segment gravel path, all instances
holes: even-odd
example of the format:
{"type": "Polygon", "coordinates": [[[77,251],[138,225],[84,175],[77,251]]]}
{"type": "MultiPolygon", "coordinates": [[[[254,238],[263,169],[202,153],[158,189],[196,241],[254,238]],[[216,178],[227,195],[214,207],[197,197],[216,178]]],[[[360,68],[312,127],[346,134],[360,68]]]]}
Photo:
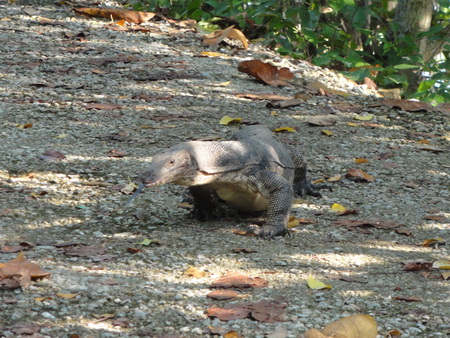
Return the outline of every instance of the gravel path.
{"type": "Polygon", "coordinates": [[[209,334],[209,326],[235,331],[243,337],[298,337],[311,327],[319,328],[346,315],[369,314],[377,320],[380,338],[396,328],[406,337],[437,337],[450,335],[450,280],[443,279],[440,271],[403,272],[404,261],[432,262],[450,258],[448,247],[450,222],[450,175],[448,115],[441,112],[408,112],[383,106],[366,88],[303,61],[286,60],[252,45],[249,51],[238,51],[225,45],[217,50],[228,57],[200,57],[199,52],[210,50],[202,46],[201,35],[190,28],[163,21],[150,21],[147,32],[117,31],[107,28],[108,20],[76,16],[70,8],[55,4],[27,6],[0,0],[0,127],[0,262],[7,262],[18,255],[5,249],[25,241],[32,245],[24,256],[52,274],[28,286],[0,292],[0,336],[11,337],[26,333],[51,337],[85,337],[146,336],[195,337],[209,334]],[[221,221],[201,223],[188,218],[189,211],[179,207],[185,193],[181,187],[168,186],[145,190],[126,211],[122,209],[129,195],[122,192],[158,151],[178,142],[201,137],[225,137],[238,127],[218,125],[224,115],[275,127],[286,126],[296,128],[298,132],[279,134],[281,140],[301,147],[310,165],[309,176],[316,180],[342,175],[332,184],[333,192],[323,191],[323,199],[296,200],[292,214],[316,222],[297,226],[290,237],[267,241],[237,235],[231,230],[244,229],[253,221],[233,214],[221,221]],[[223,322],[205,315],[209,307],[231,303],[206,298],[212,282],[231,271],[266,279],[269,286],[246,291],[246,298],[230,301],[236,303],[283,300],[286,305],[284,322],[266,323],[248,318],[223,322]],[[295,86],[278,87],[264,85],[237,71],[238,62],[255,58],[290,67],[296,74],[295,86]],[[274,94],[292,97],[298,92],[307,93],[304,84],[319,80],[348,95],[313,96],[299,106],[288,109],[266,108],[266,101],[238,98],[235,93],[274,94]],[[375,220],[402,224],[395,229],[337,227],[336,221],[375,220]],[[372,183],[356,182],[344,177],[350,168],[360,169],[376,178],[372,183]],[[310,126],[308,119],[331,114],[338,123],[327,127],[310,126]],[[306,283],[309,274],[333,287],[325,290],[311,290],[306,283]],[[336,202],[357,213],[339,217],[329,209],[336,202]],[[65,159],[52,161],[41,155],[50,150],[64,154],[65,159]],[[184,273],[190,266],[206,272],[206,276],[191,277],[184,273]],[[422,241],[441,238],[435,246],[423,247],[422,241]],[[369,163],[355,164],[355,158],[365,158],[369,163]],[[374,115],[370,122],[354,119],[374,115]],[[250,253],[234,253],[233,249],[247,249],[250,253]],[[323,128],[333,132],[332,136],[323,135],[323,128]]]}

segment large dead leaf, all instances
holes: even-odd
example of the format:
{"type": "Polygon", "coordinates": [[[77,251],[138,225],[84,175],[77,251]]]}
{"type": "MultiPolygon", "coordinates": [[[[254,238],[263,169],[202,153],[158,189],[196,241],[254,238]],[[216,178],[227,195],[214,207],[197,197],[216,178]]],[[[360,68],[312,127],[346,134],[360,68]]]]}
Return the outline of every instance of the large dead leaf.
{"type": "Polygon", "coordinates": [[[223,307],[212,307],[207,310],[207,315],[210,317],[216,317],[223,321],[227,321],[248,318],[256,320],[263,323],[271,323],[284,321],[284,315],[287,304],[284,300],[276,300],[271,302],[264,300],[255,303],[235,304],[227,304],[223,307]]]}
{"type": "Polygon", "coordinates": [[[404,262],[404,265],[402,269],[404,271],[421,271],[425,270],[426,271],[430,271],[432,268],[433,263],[420,260],[415,260],[413,261],[408,261],[404,262]]]}
{"type": "Polygon", "coordinates": [[[216,288],[256,288],[265,287],[269,284],[265,279],[258,277],[250,277],[237,273],[230,272],[223,277],[216,280],[212,283],[211,287],[216,288]]]}
{"type": "Polygon", "coordinates": [[[391,99],[393,100],[387,100],[383,101],[383,105],[385,105],[394,108],[399,108],[405,111],[413,112],[420,111],[432,111],[432,106],[428,103],[417,101],[391,99]]]}
{"type": "Polygon", "coordinates": [[[246,38],[244,34],[239,30],[234,28],[234,25],[231,26],[223,30],[219,30],[215,32],[204,37],[203,42],[204,45],[209,46],[218,44],[224,40],[222,39],[229,38],[240,41],[245,49],[249,48],[248,47],[248,43],[246,38]]]}
{"type": "Polygon", "coordinates": [[[361,182],[372,182],[376,179],[374,177],[367,173],[359,169],[352,168],[348,170],[348,171],[345,175],[345,177],[350,179],[354,181],[361,182]]]}
{"type": "Polygon", "coordinates": [[[304,103],[304,100],[302,99],[287,99],[283,100],[274,100],[270,102],[267,103],[266,107],[269,108],[277,108],[281,109],[286,108],[297,106],[298,106],[304,103]]]}
{"type": "Polygon", "coordinates": [[[241,62],[238,66],[238,71],[245,73],[252,76],[261,81],[267,84],[279,86],[280,85],[287,85],[289,80],[291,80],[294,78],[294,74],[287,68],[281,68],[279,69],[275,66],[268,63],[265,63],[259,60],[250,60],[241,62]]]}
{"type": "MultiPolygon", "coordinates": [[[[342,226],[350,230],[354,231],[358,231],[357,228],[362,228],[375,227],[375,228],[388,230],[404,226],[404,224],[393,222],[384,221],[378,220],[339,220],[332,223],[333,225],[338,226],[342,226]]],[[[364,232],[363,230],[359,232],[364,232]]],[[[369,231],[365,233],[370,233],[369,231]]]]}
{"type": "Polygon", "coordinates": [[[103,261],[112,259],[115,256],[107,254],[107,250],[104,246],[100,245],[93,245],[89,246],[83,245],[73,245],[75,246],[64,247],[64,254],[70,256],[86,257],[90,258],[95,262],[103,261]]]}
{"type": "Polygon", "coordinates": [[[218,300],[227,300],[245,297],[245,296],[238,292],[233,290],[228,290],[220,289],[208,293],[206,296],[213,299],[218,300]]]}
{"type": "Polygon", "coordinates": [[[5,263],[0,263],[0,289],[9,288],[27,287],[32,280],[48,277],[50,273],[40,268],[38,265],[27,260],[21,251],[16,258],[9,261],[5,263]]]}
{"type": "Polygon", "coordinates": [[[150,12],[134,11],[121,9],[111,9],[89,8],[75,8],[74,11],[79,14],[82,14],[95,17],[101,17],[109,19],[119,20],[123,20],[129,22],[139,24],[150,20],[157,14],[150,12]]]}
{"type": "Polygon", "coordinates": [[[304,336],[306,338],[325,338],[329,337],[344,338],[376,338],[378,331],[376,320],[372,316],[366,315],[354,315],[352,316],[345,317],[329,324],[321,331],[317,329],[311,329],[306,332],[304,336]]]}
{"type": "Polygon", "coordinates": [[[313,126],[331,126],[335,125],[337,121],[335,116],[331,115],[325,115],[321,116],[315,116],[307,120],[307,123],[313,126]]]}
{"type": "Polygon", "coordinates": [[[65,159],[65,155],[64,155],[60,152],[52,150],[48,150],[41,154],[39,158],[45,161],[56,161],[65,159]]]}

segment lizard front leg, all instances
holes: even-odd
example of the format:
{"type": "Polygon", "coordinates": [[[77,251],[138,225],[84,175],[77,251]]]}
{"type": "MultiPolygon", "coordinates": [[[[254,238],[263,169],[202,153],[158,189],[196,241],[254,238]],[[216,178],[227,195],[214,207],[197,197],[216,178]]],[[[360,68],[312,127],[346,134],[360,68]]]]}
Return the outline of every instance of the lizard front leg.
{"type": "Polygon", "coordinates": [[[203,221],[208,220],[212,220],[217,218],[217,204],[214,199],[210,190],[207,185],[201,185],[197,186],[190,186],[189,189],[194,201],[194,207],[192,213],[193,217],[197,220],[203,221]]]}
{"type": "Polygon", "coordinates": [[[258,234],[259,237],[272,239],[277,236],[284,236],[289,233],[286,225],[288,220],[293,198],[293,187],[285,178],[270,171],[264,171],[257,174],[253,182],[260,193],[269,199],[269,203],[267,213],[267,218],[266,222],[262,227],[258,234]]]}

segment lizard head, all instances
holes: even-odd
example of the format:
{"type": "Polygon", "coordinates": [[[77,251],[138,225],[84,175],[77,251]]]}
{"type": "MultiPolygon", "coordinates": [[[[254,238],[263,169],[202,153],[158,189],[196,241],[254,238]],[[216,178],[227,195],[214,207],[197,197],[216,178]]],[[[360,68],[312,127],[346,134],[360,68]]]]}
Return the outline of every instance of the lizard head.
{"type": "Polygon", "coordinates": [[[142,174],[141,178],[143,183],[148,186],[155,186],[173,182],[180,178],[187,176],[194,169],[195,171],[195,161],[190,152],[184,149],[179,149],[175,150],[169,149],[169,150],[156,154],[153,159],[148,169],[142,174]]]}

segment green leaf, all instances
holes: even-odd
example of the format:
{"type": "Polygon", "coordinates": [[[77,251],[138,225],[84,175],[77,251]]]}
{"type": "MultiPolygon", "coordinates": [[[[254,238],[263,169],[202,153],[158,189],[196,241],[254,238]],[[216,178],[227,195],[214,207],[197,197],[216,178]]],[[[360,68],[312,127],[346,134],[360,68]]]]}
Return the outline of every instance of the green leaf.
{"type": "Polygon", "coordinates": [[[400,70],[412,69],[416,68],[420,68],[420,67],[416,65],[406,64],[397,64],[399,65],[395,65],[394,68],[400,70]]]}

